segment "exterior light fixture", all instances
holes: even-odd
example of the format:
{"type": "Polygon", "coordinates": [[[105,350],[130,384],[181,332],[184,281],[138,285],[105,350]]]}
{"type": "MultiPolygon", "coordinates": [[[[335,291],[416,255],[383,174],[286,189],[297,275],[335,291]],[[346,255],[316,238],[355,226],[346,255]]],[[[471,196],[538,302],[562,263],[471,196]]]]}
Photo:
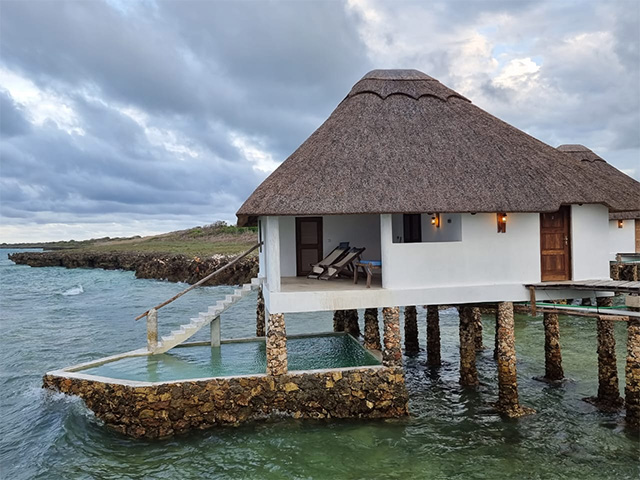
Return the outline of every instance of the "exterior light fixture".
{"type": "Polygon", "coordinates": [[[499,212],[498,214],[497,212],[497,232],[500,233],[506,233],[507,214],[503,212],[499,212]]]}
{"type": "Polygon", "coordinates": [[[434,213],[431,219],[431,224],[437,228],[441,227],[440,226],[440,214],[438,213],[434,213]]]}
{"type": "Polygon", "coordinates": [[[624,220],[623,219],[619,219],[618,222],[618,228],[623,228],[624,224],[624,220]]]}

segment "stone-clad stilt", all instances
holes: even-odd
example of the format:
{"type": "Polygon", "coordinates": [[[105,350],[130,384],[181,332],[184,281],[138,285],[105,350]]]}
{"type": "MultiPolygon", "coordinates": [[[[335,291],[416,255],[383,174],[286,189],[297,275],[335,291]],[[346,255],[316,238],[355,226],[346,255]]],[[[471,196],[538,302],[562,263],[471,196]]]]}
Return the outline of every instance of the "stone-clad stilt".
{"type": "MultiPolygon", "coordinates": [[[[623,403],[619,390],[619,381],[617,371],[617,362],[615,349],[614,322],[601,316],[597,320],[597,340],[598,344],[597,348],[598,358],[598,392],[596,397],[585,398],[585,400],[593,404],[600,409],[606,411],[614,411],[620,408],[623,403]]],[[[597,307],[608,307],[612,305],[612,297],[601,297],[596,299],[597,307]]]]}
{"type": "Polygon", "coordinates": [[[510,302],[499,302],[497,310],[497,315],[498,331],[497,340],[499,397],[496,406],[500,412],[509,417],[518,417],[529,414],[534,413],[533,409],[520,406],[518,395],[514,325],[513,304],[510,302]]]}
{"type": "Polygon", "coordinates": [[[365,310],[364,317],[364,347],[371,350],[382,350],[380,339],[380,336],[378,320],[378,308],[369,308],[365,310]]]}
{"type": "Polygon", "coordinates": [[[355,338],[359,338],[361,333],[360,330],[358,312],[356,309],[345,310],[344,317],[344,330],[355,338]]]}
{"type": "Polygon", "coordinates": [[[459,307],[459,323],[460,353],[460,384],[466,386],[478,385],[478,375],[476,367],[476,358],[475,335],[473,320],[473,310],[471,306],[464,305],[459,307]]]}
{"type": "Polygon", "coordinates": [[[496,305],[495,320],[494,342],[494,346],[493,357],[497,362],[498,356],[498,329],[499,325],[498,320],[498,309],[496,305]]]}
{"type": "Polygon", "coordinates": [[[345,329],[345,311],[343,310],[337,310],[334,312],[333,321],[333,331],[336,332],[343,332],[345,329]]]}
{"type": "Polygon", "coordinates": [[[558,314],[545,312],[543,320],[545,335],[545,371],[544,380],[552,382],[559,381],[564,378],[561,350],[559,339],[560,338],[559,327],[558,314]]]}
{"type": "Polygon", "coordinates": [[[405,354],[414,354],[419,352],[418,330],[417,319],[417,312],[415,306],[407,306],[405,309],[404,316],[405,350],[405,354]]]}
{"type": "Polygon", "coordinates": [[[402,364],[401,342],[399,312],[399,307],[385,307],[383,311],[384,337],[383,365],[389,367],[401,366],[402,364]]]}
{"type": "Polygon", "coordinates": [[[627,356],[625,370],[626,381],[625,392],[626,422],[627,426],[634,430],[640,430],[640,319],[629,316],[629,321],[627,327],[627,356]]]}
{"type": "Polygon", "coordinates": [[[481,312],[479,307],[472,307],[472,320],[474,332],[474,339],[476,352],[480,352],[484,349],[483,342],[483,329],[481,312]]]}
{"type": "Polygon", "coordinates": [[[278,313],[273,314],[269,314],[267,335],[266,336],[266,348],[267,370],[267,375],[282,375],[288,372],[287,359],[286,331],[284,314],[278,313]]]}
{"type": "Polygon", "coordinates": [[[614,411],[620,408],[623,402],[619,390],[619,381],[617,371],[617,364],[615,348],[614,325],[613,321],[605,319],[604,317],[598,317],[597,322],[597,338],[598,344],[597,348],[598,358],[598,392],[596,397],[592,397],[584,399],[597,406],[600,409],[606,411],[614,411]]]}
{"type": "Polygon", "coordinates": [[[440,340],[439,317],[439,310],[437,305],[429,305],[427,308],[427,365],[431,367],[437,367],[441,366],[441,349],[440,340]]]}
{"type": "Polygon", "coordinates": [[[265,306],[263,292],[261,285],[258,290],[257,302],[256,313],[256,336],[261,337],[265,336],[265,306]]]}

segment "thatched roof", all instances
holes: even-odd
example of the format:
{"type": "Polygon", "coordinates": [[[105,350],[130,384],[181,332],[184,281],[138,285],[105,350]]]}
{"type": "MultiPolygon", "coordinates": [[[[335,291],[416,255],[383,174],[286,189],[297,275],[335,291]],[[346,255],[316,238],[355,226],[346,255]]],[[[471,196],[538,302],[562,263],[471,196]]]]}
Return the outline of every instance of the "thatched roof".
{"type": "Polygon", "coordinates": [[[429,76],[415,70],[374,70],[363,77],[320,127],[254,191],[237,213],[241,224],[258,215],[312,215],[443,212],[538,212],[557,211],[562,204],[604,203],[614,210],[630,210],[629,206],[611,203],[611,196],[597,188],[583,188],[590,183],[587,172],[577,167],[572,158],[478,108],[467,99],[429,76]]]}
{"type": "Polygon", "coordinates": [[[608,202],[612,210],[618,210],[610,212],[610,219],[629,219],[640,218],[640,183],[608,163],[594,152],[583,145],[562,145],[556,148],[569,155],[580,164],[590,179],[593,188],[606,192],[609,197],[608,202]]]}

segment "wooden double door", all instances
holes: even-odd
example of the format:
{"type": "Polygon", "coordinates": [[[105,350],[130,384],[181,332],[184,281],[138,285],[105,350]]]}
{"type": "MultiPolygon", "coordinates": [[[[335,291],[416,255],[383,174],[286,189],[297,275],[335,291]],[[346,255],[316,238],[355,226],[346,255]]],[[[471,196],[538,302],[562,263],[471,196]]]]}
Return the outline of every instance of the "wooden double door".
{"type": "Polygon", "coordinates": [[[571,241],[570,230],[571,222],[569,206],[562,206],[559,211],[550,213],[540,213],[540,220],[541,262],[541,281],[552,281],[571,280],[571,241]]]}
{"type": "Polygon", "coordinates": [[[318,263],[323,257],[323,242],[322,217],[296,217],[296,272],[297,276],[306,276],[311,270],[311,265],[318,263]]]}

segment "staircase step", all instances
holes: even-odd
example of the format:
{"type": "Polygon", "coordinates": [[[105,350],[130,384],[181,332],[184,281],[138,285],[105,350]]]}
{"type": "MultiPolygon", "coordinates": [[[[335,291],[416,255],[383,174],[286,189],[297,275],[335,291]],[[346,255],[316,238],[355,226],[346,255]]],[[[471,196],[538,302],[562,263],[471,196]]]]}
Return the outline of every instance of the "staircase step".
{"type": "Polygon", "coordinates": [[[154,354],[163,353],[188,339],[206,325],[210,323],[219,316],[231,306],[247,295],[253,290],[259,287],[261,280],[257,278],[252,278],[250,283],[242,285],[234,290],[233,294],[226,295],[224,300],[218,300],[214,306],[209,306],[206,312],[199,312],[198,317],[190,318],[190,322],[173,331],[167,336],[163,336],[153,352],[154,354]]]}

